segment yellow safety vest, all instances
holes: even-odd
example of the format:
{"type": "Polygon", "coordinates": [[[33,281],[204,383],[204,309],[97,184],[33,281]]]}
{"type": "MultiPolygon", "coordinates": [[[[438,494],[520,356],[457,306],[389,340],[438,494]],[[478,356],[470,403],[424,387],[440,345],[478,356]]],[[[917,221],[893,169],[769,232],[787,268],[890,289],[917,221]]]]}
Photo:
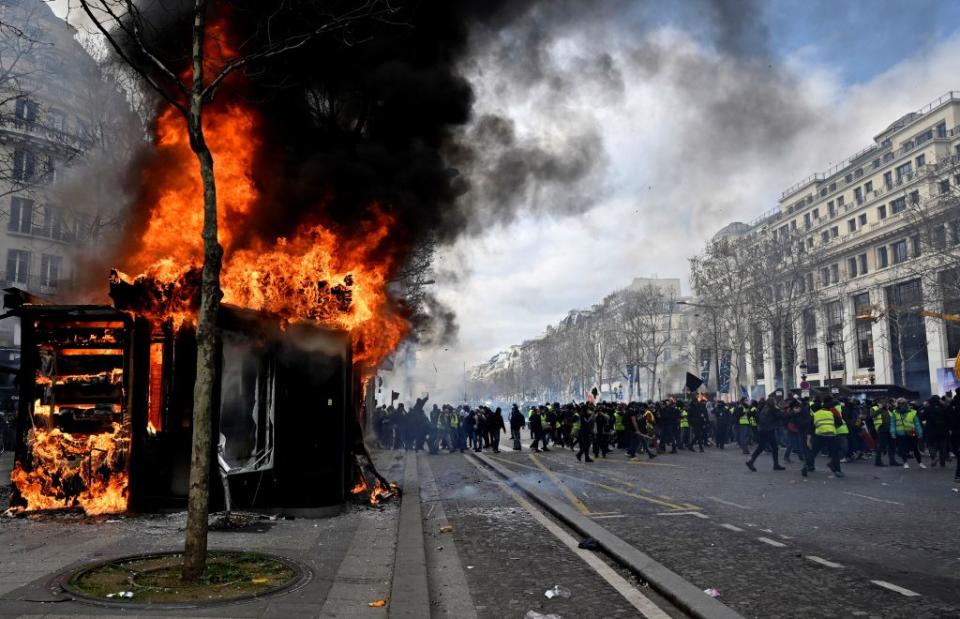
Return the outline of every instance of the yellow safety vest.
{"type": "Polygon", "coordinates": [[[744,408],[741,409],[742,413],[739,419],[739,425],[750,425],[750,421],[748,413],[748,409],[744,408]]]}
{"type": "Polygon", "coordinates": [[[614,414],[614,431],[619,432],[625,430],[624,419],[622,414],[618,410],[614,414]]]}
{"type": "Polygon", "coordinates": [[[910,409],[906,413],[902,413],[898,410],[895,410],[890,413],[894,415],[894,420],[897,433],[906,436],[911,436],[916,434],[915,421],[917,414],[916,410],[910,409]]]}
{"type": "Polygon", "coordinates": [[[873,420],[874,427],[877,431],[881,431],[883,424],[883,416],[878,406],[875,406],[871,409],[874,415],[873,420]]]}
{"type": "Polygon", "coordinates": [[[834,436],[837,431],[834,415],[832,411],[827,409],[821,409],[813,413],[813,421],[816,435],[827,436],[834,436]]]}
{"type": "Polygon", "coordinates": [[[680,428],[689,428],[688,414],[687,410],[682,410],[680,416],[680,428]]]}
{"type": "Polygon", "coordinates": [[[750,425],[756,427],[758,424],[757,420],[756,415],[757,410],[756,407],[751,407],[750,411],[751,413],[749,420],[750,425]]]}
{"type": "MultiPolygon", "coordinates": [[[[845,420],[841,420],[836,426],[836,431],[837,435],[849,435],[849,428],[845,420]]],[[[839,409],[841,413],[842,418],[842,406],[839,409]]]]}

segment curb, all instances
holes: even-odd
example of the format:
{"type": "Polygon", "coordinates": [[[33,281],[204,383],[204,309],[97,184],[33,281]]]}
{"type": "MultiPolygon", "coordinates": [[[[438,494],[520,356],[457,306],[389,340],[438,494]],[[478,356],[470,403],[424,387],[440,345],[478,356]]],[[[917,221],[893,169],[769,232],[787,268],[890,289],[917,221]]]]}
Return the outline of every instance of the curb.
{"type": "Polygon", "coordinates": [[[430,616],[430,604],[420,497],[417,454],[413,452],[407,452],[405,458],[401,500],[394,567],[388,617],[419,619],[430,616]]]}
{"type": "Polygon", "coordinates": [[[604,552],[621,565],[633,572],[651,585],[657,592],[682,610],[699,619],[744,619],[742,615],[715,599],[708,596],[695,585],[612,533],[567,505],[519,479],[508,469],[484,455],[475,453],[468,455],[477,459],[492,469],[512,485],[520,489],[568,526],[583,535],[595,539],[604,552]]]}

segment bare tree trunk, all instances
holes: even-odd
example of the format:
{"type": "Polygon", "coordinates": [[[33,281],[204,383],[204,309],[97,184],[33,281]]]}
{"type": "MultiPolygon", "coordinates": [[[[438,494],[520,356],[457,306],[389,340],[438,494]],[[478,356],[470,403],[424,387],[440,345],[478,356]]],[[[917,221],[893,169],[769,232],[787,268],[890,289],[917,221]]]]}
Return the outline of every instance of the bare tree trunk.
{"type": "Polygon", "coordinates": [[[197,362],[193,409],[193,430],[188,502],[188,511],[182,579],[187,582],[196,581],[206,568],[209,500],[209,473],[211,462],[212,409],[217,347],[217,321],[221,295],[220,280],[222,249],[218,241],[217,200],[213,157],[205,141],[202,125],[203,52],[206,0],[196,0],[193,37],[193,87],[191,92],[188,125],[191,148],[198,158],[203,189],[203,230],[204,260],[201,284],[201,304],[198,315],[197,330],[197,362]]]}

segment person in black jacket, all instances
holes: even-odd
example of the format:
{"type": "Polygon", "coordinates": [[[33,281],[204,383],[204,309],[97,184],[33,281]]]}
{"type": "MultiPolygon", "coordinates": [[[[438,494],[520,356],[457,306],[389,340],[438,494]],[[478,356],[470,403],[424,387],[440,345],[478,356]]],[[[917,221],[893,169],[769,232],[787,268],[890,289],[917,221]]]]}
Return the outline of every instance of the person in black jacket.
{"type": "Polygon", "coordinates": [[[499,453],[499,446],[501,433],[505,431],[505,426],[501,408],[497,406],[496,410],[491,413],[489,420],[490,445],[494,453],[499,453]]]}
{"type": "Polygon", "coordinates": [[[779,447],[776,436],[776,430],[781,424],[781,416],[775,398],[768,398],[758,416],[758,445],[746,465],[751,471],[756,472],[754,463],[765,448],[771,448],[774,471],[785,470],[779,463],[779,447]]]}
{"type": "Polygon", "coordinates": [[[520,451],[521,449],[521,430],[526,426],[526,422],[517,405],[514,404],[511,411],[510,420],[511,438],[513,442],[513,450],[520,451]]]}

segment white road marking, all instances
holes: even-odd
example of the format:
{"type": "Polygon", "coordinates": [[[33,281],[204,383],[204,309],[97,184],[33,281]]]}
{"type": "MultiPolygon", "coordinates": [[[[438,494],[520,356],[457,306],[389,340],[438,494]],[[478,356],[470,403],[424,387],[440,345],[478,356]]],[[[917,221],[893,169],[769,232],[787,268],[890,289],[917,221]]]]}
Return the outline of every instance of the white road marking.
{"type": "Polygon", "coordinates": [[[700,512],[692,511],[676,511],[672,512],[661,512],[656,515],[663,516],[682,516],[686,515],[693,516],[703,519],[710,519],[710,516],[704,514],[700,512]]]}
{"type": "Polygon", "coordinates": [[[729,530],[737,532],[742,532],[745,530],[744,529],[728,523],[721,523],[720,526],[729,530]]]}
{"type": "Polygon", "coordinates": [[[844,494],[857,497],[862,498],[876,502],[903,506],[905,504],[900,502],[883,499],[851,492],[844,492],[844,494]]]}
{"type": "Polygon", "coordinates": [[[468,458],[471,463],[486,476],[498,484],[503,491],[509,495],[519,504],[539,523],[584,561],[645,617],[652,619],[671,619],[669,615],[660,608],[602,560],[592,551],[582,549],[578,547],[579,542],[563,529],[551,520],[541,511],[501,480],[492,472],[480,465],[476,459],[468,458]]]}
{"type": "Polygon", "coordinates": [[[840,564],[815,556],[809,555],[805,557],[809,560],[824,566],[837,569],[844,567],[840,564]]]}
{"type": "Polygon", "coordinates": [[[627,517],[627,514],[606,514],[598,515],[592,514],[589,516],[593,519],[601,519],[622,518],[627,517]]]}
{"type": "Polygon", "coordinates": [[[920,594],[891,583],[884,581],[874,580],[869,581],[874,584],[908,597],[918,597],[920,594]]]}
{"type": "Polygon", "coordinates": [[[786,547],[787,545],[778,541],[765,537],[758,537],[757,539],[762,542],[775,547],[786,547]]]}
{"type": "Polygon", "coordinates": [[[754,508],[747,506],[715,497],[706,497],[710,500],[726,505],[746,510],[751,510],[754,508]]]}

